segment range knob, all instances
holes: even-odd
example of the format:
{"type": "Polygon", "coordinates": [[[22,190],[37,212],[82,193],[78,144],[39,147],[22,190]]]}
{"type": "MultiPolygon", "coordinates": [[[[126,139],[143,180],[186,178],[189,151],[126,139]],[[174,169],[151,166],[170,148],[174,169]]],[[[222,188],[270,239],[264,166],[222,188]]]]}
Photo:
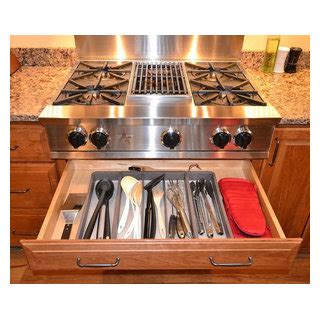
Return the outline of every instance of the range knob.
{"type": "Polygon", "coordinates": [[[109,136],[108,132],[101,127],[99,127],[91,131],[91,132],[89,137],[92,144],[96,146],[97,149],[100,149],[107,145],[109,142],[109,136]]]}
{"type": "Polygon", "coordinates": [[[181,143],[181,135],[179,131],[177,130],[175,130],[170,127],[169,129],[164,131],[161,136],[161,141],[164,146],[170,148],[170,149],[174,149],[177,145],[181,143]]]}
{"type": "Polygon", "coordinates": [[[67,136],[69,143],[76,149],[83,145],[85,145],[87,141],[87,134],[86,130],[82,127],[80,126],[78,126],[76,127],[70,131],[69,132],[67,136]]]}
{"type": "Polygon", "coordinates": [[[210,139],[212,143],[213,144],[218,147],[222,149],[229,143],[231,139],[231,135],[229,131],[225,128],[219,128],[221,127],[217,128],[216,128],[212,135],[212,136],[210,139]]]}
{"type": "Polygon", "coordinates": [[[252,133],[249,129],[248,127],[243,125],[238,128],[234,136],[234,143],[238,146],[244,149],[246,149],[249,144],[251,143],[252,139],[252,133]]]}

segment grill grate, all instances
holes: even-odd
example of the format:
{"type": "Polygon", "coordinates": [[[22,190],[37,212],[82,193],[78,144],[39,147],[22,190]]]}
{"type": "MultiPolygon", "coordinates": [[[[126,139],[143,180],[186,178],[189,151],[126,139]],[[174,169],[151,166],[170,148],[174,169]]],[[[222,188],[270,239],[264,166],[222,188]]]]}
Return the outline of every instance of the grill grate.
{"type": "Polygon", "coordinates": [[[152,62],[136,62],[134,68],[134,76],[131,94],[154,94],[177,95],[186,95],[188,94],[185,77],[183,69],[181,62],[160,62],[156,63],[152,62]]]}

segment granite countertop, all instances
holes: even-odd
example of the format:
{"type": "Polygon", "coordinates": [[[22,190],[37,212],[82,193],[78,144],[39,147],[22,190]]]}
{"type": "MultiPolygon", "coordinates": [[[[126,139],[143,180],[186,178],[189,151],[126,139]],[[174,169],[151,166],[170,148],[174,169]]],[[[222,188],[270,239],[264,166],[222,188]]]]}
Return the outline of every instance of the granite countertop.
{"type": "MultiPolygon", "coordinates": [[[[11,121],[37,121],[40,114],[43,109],[47,104],[51,104],[58,90],[63,84],[72,68],[68,67],[31,67],[23,66],[14,74],[10,77],[10,105],[11,103],[10,118],[11,121]]],[[[310,69],[303,69],[295,74],[264,74],[262,71],[253,69],[246,69],[247,74],[263,98],[265,100],[276,108],[282,117],[281,124],[305,125],[310,123],[310,69]]]]}
{"type": "Polygon", "coordinates": [[[282,74],[276,74],[274,73],[266,74],[259,70],[250,69],[246,69],[247,74],[262,97],[266,101],[270,104],[275,107],[282,117],[281,124],[285,124],[306,125],[310,124],[310,69],[303,69],[293,74],[284,73],[282,74]]]}
{"type": "Polygon", "coordinates": [[[31,67],[23,66],[10,77],[10,121],[37,121],[40,114],[46,105],[51,104],[67,77],[72,68],[68,67],[31,67]]]}

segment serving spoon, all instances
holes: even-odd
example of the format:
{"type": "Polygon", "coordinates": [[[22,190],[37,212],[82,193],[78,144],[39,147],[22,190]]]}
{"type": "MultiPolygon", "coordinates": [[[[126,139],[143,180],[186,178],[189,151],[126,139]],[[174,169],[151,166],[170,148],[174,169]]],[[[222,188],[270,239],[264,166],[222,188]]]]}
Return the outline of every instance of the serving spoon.
{"type": "Polygon", "coordinates": [[[120,183],[121,186],[125,194],[126,198],[125,206],[124,207],[120,220],[118,227],[118,233],[121,233],[126,224],[128,218],[130,201],[130,197],[132,190],[134,186],[138,181],[138,180],[131,176],[126,176],[124,177],[123,177],[120,183]]]}
{"type": "MultiPolygon", "coordinates": [[[[110,188],[106,193],[104,198],[105,198],[104,204],[105,206],[105,215],[104,224],[103,239],[110,239],[111,237],[111,230],[110,219],[109,206],[109,202],[113,195],[114,191],[114,185],[112,181],[108,180],[107,181],[111,182],[111,184],[110,188]]],[[[96,193],[98,197],[98,199],[100,199],[102,191],[101,185],[101,181],[99,181],[99,182],[96,186],[96,193]]],[[[98,226],[97,231],[99,231],[99,227],[98,226]]]]}
{"type": "Polygon", "coordinates": [[[90,239],[95,225],[100,211],[103,204],[106,196],[110,199],[112,197],[114,190],[114,186],[112,181],[110,180],[101,180],[97,183],[96,188],[97,195],[99,191],[100,196],[99,200],[90,220],[84,235],[82,239],[90,239]]]}
{"type": "Polygon", "coordinates": [[[141,238],[141,221],[140,208],[142,197],[142,193],[143,187],[141,182],[137,180],[137,182],[133,187],[131,193],[129,194],[129,198],[133,209],[134,217],[126,232],[124,236],[125,239],[127,239],[134,229],[133,239],[134,238],[138,239],[141,238]]]}

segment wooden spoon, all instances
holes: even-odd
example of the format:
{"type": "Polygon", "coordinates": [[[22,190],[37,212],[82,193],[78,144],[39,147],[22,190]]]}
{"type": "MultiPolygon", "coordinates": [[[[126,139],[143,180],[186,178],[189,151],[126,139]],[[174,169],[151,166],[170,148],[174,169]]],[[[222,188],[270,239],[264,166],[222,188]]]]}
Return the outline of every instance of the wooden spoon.
{"type": "Polygon", "coordinates": [[[158,188],[154,188],[152,191],[155,205],[156,205],[157,215],[159,224],[159,228],[160,236],[162,239],[166,238],[166,229],[161,210],[161,201],[163,197],[164,193],[164,191],[158,188]]]}
{"type": "Polygon", "coordinates": [[[133,203],[135,208],[134,213],[135,218],[134,237],[138,239],[141,238],[141,212],[140,207],[142,200],[143,185],[142,184],[139,180],[134,186],[132,190],[132,194],[131,195],[133,203]]]}

